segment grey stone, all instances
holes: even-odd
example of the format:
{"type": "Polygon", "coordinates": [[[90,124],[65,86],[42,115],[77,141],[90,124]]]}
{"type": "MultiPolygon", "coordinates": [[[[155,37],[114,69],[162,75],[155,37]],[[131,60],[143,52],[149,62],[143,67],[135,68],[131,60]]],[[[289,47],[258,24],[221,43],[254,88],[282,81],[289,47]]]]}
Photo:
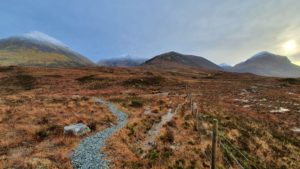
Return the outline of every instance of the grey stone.
{"type": "Polygon", "coordinates": [[[64,127],[64,133],[66,134],[71,133],[75,135],[80,136],[85,134],[91,131],[89,127],[82,123],[77,123],[79,124],[74,124],[67,126],[64,127]]]}

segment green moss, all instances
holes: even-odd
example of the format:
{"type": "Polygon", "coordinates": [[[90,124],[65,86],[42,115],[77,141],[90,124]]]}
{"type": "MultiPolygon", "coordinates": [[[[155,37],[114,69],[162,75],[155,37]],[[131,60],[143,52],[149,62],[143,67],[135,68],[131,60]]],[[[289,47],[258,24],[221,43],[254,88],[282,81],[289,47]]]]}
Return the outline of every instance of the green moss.
{"type": "Polygon", "coordinates": [[[157,150],[152,150],[151,152],[150,150],[149,157],[150,160],[155,160],[159,158],[160,154],[157,150]]]}
{"type": "Polygon", "coordinates": [[[11,50],[0,50],[0,66],[20,65],[24,65],[39,66],[58,66],[62,63],[71,63],[71,59],[68,57],[62,54],[46,52],[40,51],[35,49],[19,48],[21,49],[11,50]]]}

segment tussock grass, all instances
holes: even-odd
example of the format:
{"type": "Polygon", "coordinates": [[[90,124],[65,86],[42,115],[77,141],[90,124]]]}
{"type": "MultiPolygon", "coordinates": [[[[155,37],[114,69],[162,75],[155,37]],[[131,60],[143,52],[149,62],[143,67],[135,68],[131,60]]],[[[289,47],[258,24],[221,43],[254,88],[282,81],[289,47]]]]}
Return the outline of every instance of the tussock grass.
{"type": "Polygon", "coordinates": [[[27,74],[18,74],[16,75],[11,75],[7,77],[1,79],[0,84],[2,87],[12,89],[30,90],[34,89],[36,82],[36,78],[31,75],[27,74]]]}
{"type": "Polygon", "coordinates": [[[146,77],[135,78],[129,79],[123,82],[123,85],[126,86],[133,86],[138,87],[149,86],[162,85],[163,82],[165,82],[165,78],[161,76],[144,76],[146,77]]]}

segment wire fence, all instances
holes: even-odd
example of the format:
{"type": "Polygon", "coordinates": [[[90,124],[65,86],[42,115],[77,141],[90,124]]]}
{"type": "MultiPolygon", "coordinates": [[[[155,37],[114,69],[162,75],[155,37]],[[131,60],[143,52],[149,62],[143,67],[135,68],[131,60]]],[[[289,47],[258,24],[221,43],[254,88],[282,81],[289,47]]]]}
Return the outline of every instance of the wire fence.
{"type": "MultiPolygon", "coordinates": [[[[217,147],[221,150],[222,154],[221,156],[224,164],[227,168],[232,168],[247,169],[252,168],[257,169],[257,168],[254,161],[244,153],[243,152],[239,147],[227,138],[224,132],[225,131],[219,131],[217,134],[218,139],[217,143],[217,147]]],[[[212,120],[215,118],[210,115],[199,113],[197,105],[190,99],[191,103],[191,110],[193,117],[194,115],[196,130],[201,134],[206,133],[212,136],[214,131],[210,128],[205,128],[203,127],[203,123],[208,123],[210,127],[211,125],[212,127],[212,120]]],[[[210,150],[206,155],[210,161],[211,159],[212,161],[212,150],[210,150]]],[[[190,97],[192,97],[191,94],[190,97]]]]}

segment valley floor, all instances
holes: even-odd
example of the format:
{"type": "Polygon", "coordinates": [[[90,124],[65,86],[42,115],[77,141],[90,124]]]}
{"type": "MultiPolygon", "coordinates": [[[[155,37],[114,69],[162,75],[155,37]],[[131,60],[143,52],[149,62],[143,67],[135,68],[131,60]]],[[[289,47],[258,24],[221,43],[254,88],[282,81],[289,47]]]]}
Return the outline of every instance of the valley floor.
{"type": "Polygon", "coordinates": [[[118,108],[128,115],[128,124],[112,136],[107,142],[104,150],[112,168],[210,168],[212,119],[219,119],[219,135],[217,163],[218,168],[239,168],[239,164],[245,168],[278,168],[297,169],[300,165],[300,133],[296,131],[300,126],[300,79],[285,79],[260,77],[249,74],[240,74],[204,71],[196,69],[181,68],[169,70],[165,69],[155,69],[151,67],[137,68],[86,68],[70,69],[2,67],[0,71],[0,168],[72,168],[70,160],[73,151],[79,144],[80,140],[87,136],[78,137],[63,134],[63,126],[79,122],[87,124],[92,130],[90,135],[116,124],[117,119],[106,107],[95,103],[93,97],[100,97],[116,104],[118,108]],[[164,124],[160,126],[160,122],[171,109],[172,117],[164,124]],[[191,102],[198,106],[198,116],[191,112],[191,102]]]}

